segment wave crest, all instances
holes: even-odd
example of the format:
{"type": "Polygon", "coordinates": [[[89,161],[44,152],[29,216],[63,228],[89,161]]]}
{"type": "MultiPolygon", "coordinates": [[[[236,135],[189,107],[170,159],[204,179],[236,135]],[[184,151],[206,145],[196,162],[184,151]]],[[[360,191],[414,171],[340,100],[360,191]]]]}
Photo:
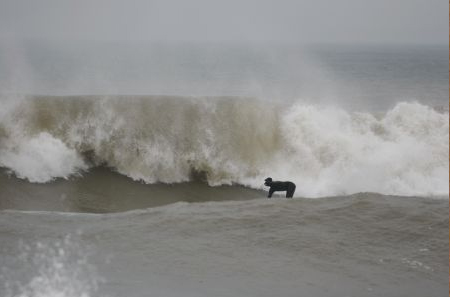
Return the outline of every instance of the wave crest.
{"type": "Polygon", "coordinates": [[[448,112],[442,113],[417,103],[400,103],[385,114],[349,112],[336,108],[297,104],[288,106],[247,98],[192,98],[145,96],[101,98],[103,97],[86,97],[45,97],[28,99],[16,105],[0,123],[0,166],[8,167],[20,177],[36,182],[45,182],[57,177],[65,177],[85,169],[89,162],[91,166],[105,164],[134,179],[150,183],[173,183],[187,181],[200,173],[210,185],[237,183],[261,189],[263,178],[270,175],[279,179],[290,179],[297,183],[297,195],[319,196],[371,191],[386,194],[415,195],[448,194],[448,112]]]}
{"type": "Polygon", "coordinates": [[[87,167],[83,160],[75,150],[69,148],[60,140],[55,138],[47,132],[42,132],[37,135],[30,138],[19,138],[11,139],[0,151],[0,164],[12,170],[18,177],[27,179],[31,182],[37,182],[39,183],[46,182],[58,177],[67,178],[75,172],[86,169],[87,167]]]}

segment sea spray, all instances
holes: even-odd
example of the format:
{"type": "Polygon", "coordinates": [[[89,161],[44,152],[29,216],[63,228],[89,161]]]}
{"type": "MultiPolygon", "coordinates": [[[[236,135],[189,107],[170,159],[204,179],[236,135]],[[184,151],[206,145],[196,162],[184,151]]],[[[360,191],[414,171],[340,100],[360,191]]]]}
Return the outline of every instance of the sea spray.
{"type": "Polygon", "coordinates": [[[448,146],[448,114],[439,113],[426,106],[415,103],[398,103],[393,109],[378,117],[367,113],[349,113],[337,108],[296,105],[282,121],[286,144],[283,154],[289,156],[293,163],[277,169],[277,173],[283,177],[294,176],[301,182],[300,191],[306,191],[306,195],[318,196],[354,193],[359,192],[375,192],[387,194],[420,195],[444,194],[448,192],[448,161],[446,157],[448,146]]]}
{"type": "Polygon", "coordinates": [[[371,191],[386,194],[409,195],[440,195],[448,193],[448,112],[440,112],[419,103],[399,103],[386,113],[350,112],[339,108],[297,103],[284,105],[254,98],[223,97],[117,96],[111,97],[77,96],[71,97],[33,97],[17,106],[12,115],[1,121],[0,166],[7,167],[20,177],[36,182],[47,182],[56,177],[67,177],[91,166],[105,165],[133,179],[151,183],[174,183],[188,181],[200,173],[210,185],[239,184],[261,189],[261,181],[269,175],[279,179],[290,179],[298,185],[296,195],[313,197],[371,191]],[[40,176],[36,177],[26,164],[39,168],[40,176]],[[15,135],[21,135],[21,145],[11,145],[17,142],[15,135]],[[27,159],[40,161],[28,163],[27,159]]]}
{"type": "Polygon", "coordinates": [[[0,151],[0,163],[14,172],[18,177],[27,179],[31,182],[46,182],[58,177],[65,178],[87,168],[82,158],[78,155],[76,151],[70,149],[59,139],[54,138],[52,135],[46,132],[42,132],[34,137],[21,139],[11,139],[0,151]]]}
{"type": "Polygon", "coordinates": [[[40,241],[28,244],[23,242],[19,245],[18,256],[10,264],[23,269],[13,270],[8,266],[2,267],[0,278],[2,284],[1,291],[3,291],[6,297],[86,297],[95,296],[98,286],[99,278],[94,267],[89,263],[88,258],[91,255],[89,249],[79,244],[74,237],[68,235],[64,239],[52,241],[40,241]]]}

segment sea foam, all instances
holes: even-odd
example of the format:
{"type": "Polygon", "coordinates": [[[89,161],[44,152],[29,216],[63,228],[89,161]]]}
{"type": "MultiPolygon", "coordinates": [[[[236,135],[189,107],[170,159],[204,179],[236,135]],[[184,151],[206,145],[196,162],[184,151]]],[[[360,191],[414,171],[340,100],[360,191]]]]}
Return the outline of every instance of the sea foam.
{"type": "Polygon", "coordinates": [[[57,177],[66,178],[79,171],[87,168],[82,158],[78,155],[76,151],[67,147],[61,140],[54,137],[50,134],[46,132],[41,132],[34,137],[19,139],[13,139],[4,147],[0,151],[0,164],[12,170],[18,177],[27,179],[31,182],[39,182],[37,183],[47,182],[57,177]]]}
{"type": "Polygon", "coordinates": [[[257,99],[225,97],[207,98],[156,96],[117,96],[113,97],[49,97],[31,98],[16,106],[13,111],[0,121],[0,166],[7,167],[20,177],[33,182],[47,182],[57,177],[67,178],[91,166],[105,165],[133,179],[149,183],[170,183],[185,182],[201,175],[210,185],[239,184],[261,189],[264,177],[271,176],[275,179],[289,179],[297,184],[297,196],[313,197],[368,192],[396,195],[448,195],[448,112],[440,112],[419,103],[400,103],[385,113],[353,112],[334,107],[298,103],[281,105],[257,99]]]}

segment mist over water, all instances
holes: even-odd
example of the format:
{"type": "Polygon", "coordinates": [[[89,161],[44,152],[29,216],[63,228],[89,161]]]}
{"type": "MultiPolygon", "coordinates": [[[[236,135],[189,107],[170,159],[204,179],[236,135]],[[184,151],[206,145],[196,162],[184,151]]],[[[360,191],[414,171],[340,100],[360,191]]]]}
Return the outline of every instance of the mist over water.
{"type": "Polygon", "coordinates": [[[448,292],[448,170],[449,164],[448,63],[447,46],[317,46],[178,43],[168,44],[123,43],[35,42],[0,44],[0,295],[9,297],[180,296],[338,296],[441,296],[448,292]],[[266,199],[262,181],[268,176],[297,183],[294,199],[266,199]]]}
{"type": "Polygon", "coordinates": [[[0,124],[0,164],[21,178],[34,182],[49,182],[56,178],[68,178],[98,165],[106,165],[131,178],[149,183],[175,183],[189,181],[195,171],[204,174],[209,185],[239,184],[261,189],[261,180],[270,174],[302,184],[297,194],[304,196],[322,196],[369,191],[387,194],[416,195],[440,195],[448,193],[448,105],[448,57],[443,48],[436,46],[403,47],[399,46],[321,46],[267,45],[254,46],[214,44],[156,44],[136,43],[132,46],[118,43],[71,43],[67,44],[27,42],[14,52],[14,44],[3,44],[0,48],[0,78],[2,109],[0,124]],[[66,95],[61,97],[52,97],[47,95],[66,95]]]}
{"type": "Polygon", "coordinates": [[[122,0],[1,0],[0,5],[0,297],[274,297],[322,297],[351,296],[440,297],[448,295],[449,93],[448,2],[440,0],[317,1],[249,0],[210,1],[122,0]],[[275,179],[296,182],[295,199],[284,199],[284,192],[278,192],[269,200],[263,182],[269,176],[275,179]]]}
{"type": "Polygon", "coordinates": [[[236,96],[253,97],[275,101],[295,101],[324,104],[332,104],[351,110],[375,110],[391,108],[399,101],[418,101],[431,106],[447,106],[448,63],[447,46],[374,46],[326,45],[318,46],[281,45],[266,43],[245,44],[213,43],[154,43],[136,42],[128,44],[117,42],[49,42],[29,41],[12,43],[2,42],[0,46],[0,81],[1,93],[69,95],[103,95],[107,94],[120,95],[236,96]]]}

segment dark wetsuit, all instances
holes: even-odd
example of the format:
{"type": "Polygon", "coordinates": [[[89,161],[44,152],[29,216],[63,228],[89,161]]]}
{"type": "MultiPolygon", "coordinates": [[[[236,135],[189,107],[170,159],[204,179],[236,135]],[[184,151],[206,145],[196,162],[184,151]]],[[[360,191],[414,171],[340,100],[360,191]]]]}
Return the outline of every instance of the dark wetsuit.
{"type": "Polygon", "coordinates": [[[266,182],[265,185],[270,187],[268,198],[271,198],[273,193],[277,191],[286,191],[286,198],[292,198],[296,188],[295,184],[291,182],[272,181],[270,182],[266,182]]]}

